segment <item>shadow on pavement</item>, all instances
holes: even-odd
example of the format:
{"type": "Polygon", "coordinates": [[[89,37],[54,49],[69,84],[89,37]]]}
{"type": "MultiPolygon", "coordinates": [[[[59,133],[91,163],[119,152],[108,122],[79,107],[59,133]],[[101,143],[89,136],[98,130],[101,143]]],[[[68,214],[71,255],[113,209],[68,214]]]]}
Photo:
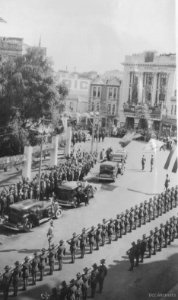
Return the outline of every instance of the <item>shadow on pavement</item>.
{"type": "MultiPolygon", "coordinates": [[[[178,253],[170,256],[167,260],[163,260],[154,262],[146,263],[147,261],[145,259],[145,263],[139,265],[139,267],[135,268],[133,272],[128,271],[130,265],[128,259],[120,260],[114,260],[112,264],[108,266],[108,274],[105,280],[104,285],[103,293],[101,294],[96,293],[95,299],[102,300],[115,300],[119,299],[124,300],[145,300],[150,299],[149,293],[152,294],[164,294],[169,292],[177,284],[178,272],[178,253]]],[[[40,299],[40,294],[45,291],[50,293],[52,287],[58,287],[63,279],[62,272],[55,272],[55,277],[49,276],[45,276],[45,280],[49,281],[45,284],[41,284],[34,287],[31,286],[30,289],[24,292],[20,292],[18,296],[18,300],[35,300],[40,299]]],[[[169,299],[176,299],[175,295],[169,297],[169,299]]],[[[71,279],[73,278],[68,278],[68,283],[71,279]]],[[[157,299],[160,299],[161,297],[156,296],[157,299]]],[[[88,291],[88,295],[90,295],[90,291],[88,291]]]]}

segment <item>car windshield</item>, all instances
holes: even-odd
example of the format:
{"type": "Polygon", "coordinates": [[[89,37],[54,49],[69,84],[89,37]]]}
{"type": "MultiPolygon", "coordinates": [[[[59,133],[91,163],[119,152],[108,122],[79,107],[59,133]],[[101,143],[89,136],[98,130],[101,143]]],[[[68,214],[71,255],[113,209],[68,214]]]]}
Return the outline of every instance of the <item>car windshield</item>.
{"type": "Polygon", "coordinates": [[[100,168],[100,173],[104,173],[109,174],[113,173],[114,167],[111,165],[101,165],[100,168]]]}

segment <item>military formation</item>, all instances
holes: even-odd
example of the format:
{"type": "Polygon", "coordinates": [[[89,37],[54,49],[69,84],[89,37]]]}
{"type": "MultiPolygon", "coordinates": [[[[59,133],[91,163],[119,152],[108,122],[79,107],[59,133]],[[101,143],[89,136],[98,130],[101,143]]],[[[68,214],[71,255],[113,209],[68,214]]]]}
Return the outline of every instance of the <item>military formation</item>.
{"type": "Polygon", "coordinates": [[[55,194],[55,191],[58,185],[65,181],[82,181],[83,179],[90,171],[97,162],[97,152],[90,154],[79,149],[75,152],[72,152],[71,156],[66,159],[65,162],[59,164],[56,168],[49,172],[42,173],[41,177],[40,186],[39,185],[39,178],[37,174],[32,181],[24,178],[16,184],[11,185],[3,189],[0,194],[0,212],[2,217],[8,212],[9,206],[17,202],[28,199],[34,199],[39,200],[47,199],[55,194]]]}
{"type": "MultiPolygon", "coordinates": [[[[177,196],[178,186],[175,186],[156,196],[133,207],[123,213],[117,215],[115,219],[103,219],[102,222],[97,225],[87,229],[83,228],[80,234],[73,233],[72,239],[67,240],[71,256],[71,263],[75,263],[76,256],[80,251],[80,257],[83,259],[86,253],[91,253],[95,250],[99,250],[100,247],[105,245],[105,243],[111,244],[114,240],[116,241],[124,235],[145,224],[164,214],[178,205],[177,196]]],[[[44,276],[47,275],[46,271],[48,268],[48,275],[53,275],[57,261],[58,270],[62,270],[63,266],[63,260],[66,254],[66,247],[64,241],[60,240],[59,245],[49,244],[49,249],[47,250],[43,248],[40,254],[34,253],[34,258],[30,260],[27,256],[24,261],[20,266],[19,262],[15,262],[15,266],[11,271],[8,265],[5,268],[5,272],[3,275],[3,280],[5,284],[3,283],[4,299],[7,299],[6,295],[8,295],[8,287],[11,282],[16,282],[14,286],[14,295],[16,295],[18,291],[19,282],[21,275],[23,280],[23,289],[26,290],[30,275],[35,286],[37,278],[42,281],[44,276]],[[13,281],[14,275],[16,279],[13,281]]],[[[129,256],[132,270],[134,263],[134,259],[136,259],[136,264],[139,264],[139,259],[143,260],[145,251],[146,252],[147,248],[151,256],[153,251],[157,251],[157,246],[151,247],[149,244],[156,245],[156,240],[152,239],[152,243],[148,239],[145,247],[144,243],[140,242],[144,251],[140,252],[140,248],[133,245],[133,250],[130,250],[129,256]]],[[[177,233],[178,219],[172,218],[169,224],[163,227],[169,229],[164,232],[162,238],[167,245],[170,241],[170,239],[166,232],[172,229],[172,225],[174,222],[174,238],[177,237],[177,233]]],[[[159,247],[163,245],[160,240],[162,230],[156,230],[156,234],[157,232],[161,233],[156,235],[159,247]]],[[[151,233],[151,238],[155,237],[155,232],[151,233]]]]}
{"type": "Polygon", "coordinates": [[[100,260],[100,266],[95,263],[91,266],[93,267],[91,268],[84,267],[82,275],[81,273],[77,273],[75,278],[71,280],[70,281],[67,285],[66,281],[62,281],[59,288],[54,288],[53,287],[51,296],[46,293],[42,294],[41,293],[41,298],[45,300],[47,299],[62,300],[78,300],[82,299],[85,300],[89,297],[94,299],[96,292],[97,288],[100,295],[102,292],[105,278],[107,275],[107,268],[105,264],[105,259],[100,260]]]}
{"type": "Polygon", "coordinates": [[[130,266],[129,271],[133,271],[134,267],[138,267],[139,263],[143,263],[145,257],[149,258],[153,255],[156,255],[156,253],[162,251],[162,248],[167,248],[167,246],[174,242],[175,238],[178,238],[178,217],[173,216],[165,223],[167,224],[160,224],[160,228],[156,227],[152,231],[151,229],[150,234],[147,238],[145,234],[144,234],[142,238],[143,239],[138,239],[136,243],[132,241],[132,247],[127,252],[130,262],[130,266]]]}
{"type": "Polygon", "coordinates": [[[72,135],[71,142],[72,140],[73,145],[75,145],[77,143],[86,142],[87,138],[87,136],[86,131],[80,130],[73,130],[72,135]]]}

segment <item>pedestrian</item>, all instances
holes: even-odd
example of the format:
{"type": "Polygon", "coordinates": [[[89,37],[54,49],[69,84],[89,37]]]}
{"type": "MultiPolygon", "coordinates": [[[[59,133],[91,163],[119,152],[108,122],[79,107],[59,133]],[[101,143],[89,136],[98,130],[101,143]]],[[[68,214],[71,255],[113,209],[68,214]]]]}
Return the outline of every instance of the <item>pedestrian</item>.
{"type": "Polygon", "coordinates": [[[62,240],[60,240],[59,245],[57,251],[57,258],[58,262],[59,270],[62,270],[63,262],[63,257],[64,257],[66,253],[66,249],[64,245],[64,241],[62,240]]]}
{"type": "Polygon", "coordinates": [[[32,280],[32,284],[35,285],[36,285],[37,271],[38,273],[39,267],[38,269],[39,264],[39,260],[37,252],[34,252],[34,257],[31,262],[31,268],[32,280]]]}
{"type": "Polygon", "coordinates": [[[98,277],[99,289],[99,293],[102,293],[103,288],[104,280],[107,275],[107,267],[105,265],[105,259],[103,259],[99,262],[101,262],[101,264],[98,268],[98,277]]]}
{"type": "Polygon", "coordinates": [[[45,273],[45,268],[47,260],[47,257],[45,248],[44,248],[40,251],[42,252],[39,258],[40,262],[39,263],[40,277],[40,281],[42,281],[45,273]]]}
{"type": "Polygon", "coordinates": [[[56,251],[55,253],[55,248],[54,244],[52,244],[49,250],[48,258],[49,260],[49,266],[50,268],[49,275],[53,275],[54,269],[55,259],[56,251]]]}
{"type": "Polygon", "coordinates": [[[79,238],[80,243],[81,257],[82,258],[84,258],[86,246],[87,244],[87,237],[86,230],[84,227],[82,230],[82,233],[79,238]]]}
{"type": "Polygon", "coordinates": [[[141,161],[142,167],[142,172],[145,168],[146,159],[144,155],[143,154],[141,161]]]}
{"type": "Polygon", "coordinates": [[[166,174],[165,185],[164,183],[165,187],[166,192],[169,186],[170,180],[168,174],[166,174]]]}
{"type": "Polygon", "coordinates": [[[86,300],[88,295],[89,281],[89,276],[88,272],[89,270],[87,267],[83,269],[84,273],[82,276],[83,283],[82,284],[82,294],[83,300],[86,300]]]}
{"type": "Polygon", "coordinates": [[[152,172],[154,163],[154,159],[153,155],[151,155],[150,164],[150,172],[152,172]]]}
{"type": "Polygon", "coordinates": [[[98,279],[98,267],[96,263],[95,263],[92,265],[93,269],[91,273],[90,281],[91,285],[91,298],[94,298],[95,296],[96,290],[98,279]]]}
{"type": "Polygon", "coordinates": [[[25,261],[22,266],[22,270],[23,286],[23,290],[26,290],[28,285],[28,280],[30,273],[31,270],[29,261],[29,257],[26,256],[24,260],[25,260],[25,261]]]}
{"type": "Polygon", "coordinates": [[[70,244],[71,259],[71,263],[74,263],[75,261],[76,250],[78,245],[78,238],[76,237],[76,233],[73,233],[73,236],[71,240],[67,242],[70,244]]]}
{"type": "Polygon", "coordinates": [[[94,252],[93,251],[94,244],[95,238],[95,227],[93,226],[92,225],[91,229],[88,234],[89,242],[90,249],[90,253],[94,252]]]}
{"type": "Polygon", "coordinates": [[[47,235],[49,245],[49,249],[52,242],[52,240],[54,236],[53,232],[54,230],[54,225],[52,219],[50,222],[50,226],[48,230],[47,235]]]}
{"type": "Polygon", "coordinates": [[[99,250],[101,239],[101,235],[102,229],[101,228],[101,224],[98,224],[98,226],[95,233],[96,246],[96,250],[99,250]]]}
{"type": "Polygon", "coordinates": [[[4,300],[8,300],[9,288],[11,282],[12,276],[11,271],[10,273],[10,268],[7,264],[4,269],[5,269],[5,274],[4,272],[2,282],[3,292],[4,300]]]}
{"type": "Polygon", "coordinates": [[[12,281],[14,292],[14,296],[17,296],[18,295],[18,291],[19,283],[21,275],[21,269],[19,261],[16,261],[15,263],[15,267],[12,274],[12,281]]]}
{"type": "Polygon", "coordinates": [[[129,256],[130,264],[130,266],[129,271],[133,271],[134,265],[135,253],[135,249],[136,245],[135,242],[132,242],[132,246],[130,250],[127,252],[129,256]]]}

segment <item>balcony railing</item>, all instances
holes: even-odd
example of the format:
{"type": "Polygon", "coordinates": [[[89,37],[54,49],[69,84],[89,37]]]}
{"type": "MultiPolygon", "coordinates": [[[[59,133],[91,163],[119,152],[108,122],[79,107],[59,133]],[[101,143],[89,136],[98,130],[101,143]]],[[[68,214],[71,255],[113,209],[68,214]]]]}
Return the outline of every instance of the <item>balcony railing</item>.
{"type": "Polygon", "coordinates": [[[146,104],[140,105],[139,104],[135,105],[126,103],[124,103],[123,108],[125,114],[129,116],[136,117],[142,117],[156,119],[161,119],[161,109],[160,107],[152,106],[147,106],[146,104]]]}

